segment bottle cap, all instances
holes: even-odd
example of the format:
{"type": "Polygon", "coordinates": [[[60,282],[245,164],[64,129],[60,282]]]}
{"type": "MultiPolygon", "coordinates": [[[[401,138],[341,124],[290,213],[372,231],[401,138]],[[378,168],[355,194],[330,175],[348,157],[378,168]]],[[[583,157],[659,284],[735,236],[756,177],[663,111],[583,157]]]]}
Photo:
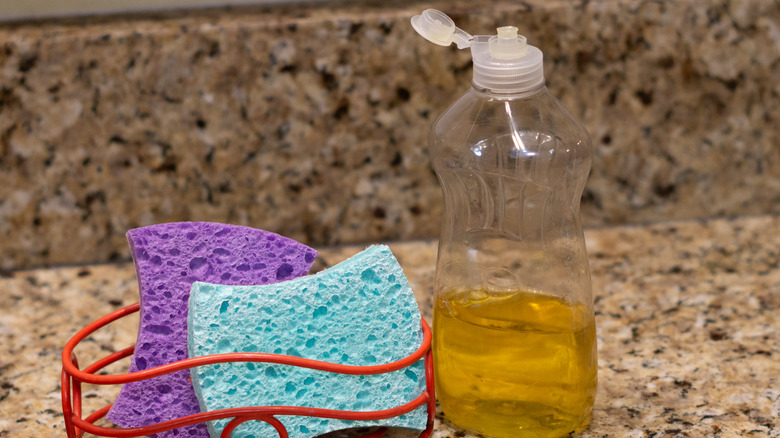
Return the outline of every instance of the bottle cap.
{"type": "Polygon", "coordinates": [[[463,49],[469,46],[468,41],[473,37],[464,31],[456,27],[452,19],[440,11],[433,9],[426,9],[419,15],[412,17],[411,23],[416,32],[432,43],[442,46],[448,46],[455,41],[459,49],[463,49]]]}
{"type": "Polygon", "coordinates": [[[518,29],[513,26],[498,27],[496,36],[473,36],[456,27],[451,18],[438,10],[427,9],[420,15],[414,16],[411,20],[412,26],[421,36],[438,45],[447,46],[455,42],[460,50],[470,46],[474,65],[473,82],[475,87],[501,94],[518,94],[533,90],[544,84],[543,61],[543,54],[538,48],[528,45],[524,36],[518,34],[518,29]]]}

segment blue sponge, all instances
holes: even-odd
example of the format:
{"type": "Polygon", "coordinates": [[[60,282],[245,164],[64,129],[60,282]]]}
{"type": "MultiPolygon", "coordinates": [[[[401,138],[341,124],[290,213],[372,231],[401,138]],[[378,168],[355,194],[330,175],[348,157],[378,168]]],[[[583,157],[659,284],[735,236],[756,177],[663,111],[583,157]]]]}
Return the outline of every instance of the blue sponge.
{"type": "MultiPolygon", "coordinates": [[[[399,264],[387,246],[376,245],[333,267],[317,274],[270,285],[246,286],[227,286],[197,282],[193,284],[190,297],[188,323],[188,347],[190,357],[232,352],[257,352],[282,354],[350,365],[374,365],[393,362],[408,356],[418,349],[422,342],[421,317],[414,296],[399,264]]],[[[192,368],[192,379],[202,411],[247,406],[302,406],[344,410],[367,411],[388,409],[410,402],[426,390],[423,359],[406,368],[392,373],[368,376],[342,375],[284,365],[256,363],[228,363],[192,368]]],[[[427,422],[427,409],[424,405],[404,415],[391,419],[359,422],[298,416],[279,416],[292,438],[306,438],[341,429],[377,425],[424,430],[427,422]]],[[[260,421],[242,423],[234,432],[234,437],[257,438],[278,436],[272,427],[260,421]]],[[[217,438],[229,420],[209,422],[208,428],[212,437],[217,438]]]]}

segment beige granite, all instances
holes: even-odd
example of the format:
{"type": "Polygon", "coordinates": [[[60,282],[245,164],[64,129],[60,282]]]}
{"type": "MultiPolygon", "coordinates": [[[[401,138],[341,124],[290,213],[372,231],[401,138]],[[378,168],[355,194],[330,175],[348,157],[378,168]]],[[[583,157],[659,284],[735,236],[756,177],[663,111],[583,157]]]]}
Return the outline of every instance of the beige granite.
{"type": "Polygon", "coordinates": [[[428,6],[446,10],[470,33],[488,33],[498,24],[515,23],[544,53],[549,87],[591,131],[596,154],[582,212],[586,226],[676,219],[780,212],[780,6],[765,0],[562,1],[461,0],[457,1],[333,3],[10,24],[0,25],[0,269],[130,259],[123,233],[129,228],[168,221],[207,220],[243,224],[272,230],[313,245],[436,237],[442,199],[428,163],[426,134],[436,115],[469,86],[471,71],[468,53],[431,45],[412,32],[408,17],[428,6]]]}
{"type": "MultiPolygon", "coordinates": [[[[649,226],[626,226],[587,230],[586,235],[590,256],[597,316],[599,352],[599,388],[592,422],[580,437],[780,437],[780,239],[780,216],[764,216],[726,220],[672,222],[649,226]]],[[[137,300],[137,290],[132,265],[127,263],[11,272],[0,280],[0,308],[5,310],[0,327],[0,437],[37,437],[64,436],[59,393],[60,351],[67,339],[93,319],[137,300]]],[[[431,317],[435,243],[431,241],[391,243],[414,289],[424,316],[431,317]]],[[[130,320],[102,330],[76,350],[83,364],[133,343],[138,321],[130,320]]],[[[112,400],[119,388],[87,387],[84,410],[89,413],[112,400]]],[[[331,265],[361,250],[360,245],[323,249],[316,270],[331,265]]],[[[434,438],[470,437],[453,427],[439,413],[434,438]]],[[[118,372],[128,365],[125,361],[110,371],[118,372]]]]}

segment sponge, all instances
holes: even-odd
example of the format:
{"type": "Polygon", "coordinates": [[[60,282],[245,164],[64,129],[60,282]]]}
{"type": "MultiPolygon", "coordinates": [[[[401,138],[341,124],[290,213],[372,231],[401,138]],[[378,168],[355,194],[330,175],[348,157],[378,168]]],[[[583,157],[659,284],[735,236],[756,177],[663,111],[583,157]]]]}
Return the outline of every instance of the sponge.
{"type": "MultiPolygon", "coordinates": [[[[333,267],[316,274],[270,285],[250,286],[227,286],[195,282],[190,297],[188,349],[191,357],[230,352],[256,352],[281,354],[349,365],[377,365],[402,359],[416,351],[422,343],[421,317],[415,298],[399,264],[386,245],[373,246],[333,267]]],[[[192,380],[202,411],[210,411],[234,407],[261,406],[299,406],[361,411],[381,410],[399,406],[415,399],[425,390],[424,362],[423,358],[408,367],[391,373],[375,375],[346,375],[276,364],[252,363],[225,363],[192,368],[192,380]]],[[[382,425],[423,431],[427,421],[427,407],[423,405],[404,415],[384,420],[352,421],[285,415],[277,417],[285,426],[291,438],[304,438],[346,428],[382,425]]],[[[260,420],[242,423],[234,432],[234,437],[259,438],[278,436],[272,427],[260,420]]],[[[208,422],[211,438],[218,438],[230,419],[208,422]]]]}
{"type": "MultiPolygon", "coordinates": [[[[142,370],[187,358],[187,310],[191,285],[195,280],[237,285],[273,283],[307,274],[317,254],[314,250],[293,240],[265,231],[242,226],[202,222],[180,222],[154,225],[131,230],[127,233],[136,269],[140,293],[140,323],[135,352],[131,360],[130,371],[142,370]]],[[[125,384],[107,416],[109,420],[122,427],[138,427],[197,413],[199,409],[188,371],[184,370],[152,379],[125,384]]],[[[157,434],[156,436],[209,437],[205,425],[199,424],[157,434]]]]}

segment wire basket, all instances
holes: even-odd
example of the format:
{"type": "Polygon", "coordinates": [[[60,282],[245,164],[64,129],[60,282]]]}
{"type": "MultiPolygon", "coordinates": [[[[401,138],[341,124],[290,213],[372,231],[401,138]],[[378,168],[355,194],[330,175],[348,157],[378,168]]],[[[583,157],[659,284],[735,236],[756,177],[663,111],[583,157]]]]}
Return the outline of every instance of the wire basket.
{"type": "MultiPolygon", "coordinates": [[[[83,340],[101,328],[121,318],[139,311],[140,303],[135,303],[104,316],[83,328],[67,342],[62,353],[61,395],[65,426],[68,438],[81,438],[85,432],[98,436],[111,437],[140,437],[208,421],[232,418],[221,434],[221,438],[228,438],[237,427],[247,421],[262,421],[274,427],[280,438],[289,438],[286,428],[276,416],[285,415],[361,421],[386,419],[407,413],[427,403],[428,415],[426,429],[420,434],[420,438],[428,438],[432,432],[435,407],[435,391],[433,381],[433,366],[431,352],[431,329],[422,319],[423,340],[419,348],[412,354],[400,360],[386,364],[366,366],[343,365],[291,356],[266,353],[227,353],[191,358],[136,372],[114,375],[96,375],[105,367],[133,354],[135,345],[109,355],[80,370],[74,349],[83,340]],[[99,426],[94,423],[106,415],[112,404],[105,406],[86,417],[82,418],[82,383],[101,385],[116,385],[153,378],[158,376],[199,366],[230,362],[256,362],[282,364],[341,374],[356,375],[371,375],[388,373],[402,369],[425,357],[426,390],[409,403],[389,409],[376,411],[354,411],[292,406],[267,406],[231,408],[199,413],[142,427],[132,428],[115,428],[99,426]]],[[[363,438],[379,438],[387,432],[383,427],[363,438]]]]}

